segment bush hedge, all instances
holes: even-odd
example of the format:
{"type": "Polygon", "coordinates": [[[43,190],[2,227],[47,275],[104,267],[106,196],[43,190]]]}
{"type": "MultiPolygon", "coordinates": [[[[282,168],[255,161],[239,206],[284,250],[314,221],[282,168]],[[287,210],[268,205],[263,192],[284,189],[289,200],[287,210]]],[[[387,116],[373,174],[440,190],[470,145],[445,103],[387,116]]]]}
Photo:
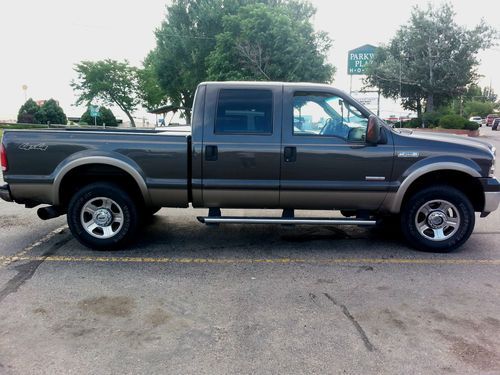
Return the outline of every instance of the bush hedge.
{"type": "Polygon", "coordinates": [[[466,129],[466,126],[468,126],[469,122],[468,120],[459,115],[444,115],[439,121],[439,126],[445,129],[466,129]]]}

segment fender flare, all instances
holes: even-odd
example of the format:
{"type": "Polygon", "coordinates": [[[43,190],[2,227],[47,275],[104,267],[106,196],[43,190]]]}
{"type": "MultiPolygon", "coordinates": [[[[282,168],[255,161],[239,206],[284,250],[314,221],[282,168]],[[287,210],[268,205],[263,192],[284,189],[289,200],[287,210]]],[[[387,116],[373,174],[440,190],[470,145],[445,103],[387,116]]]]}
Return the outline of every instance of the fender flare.
{"type": "Polygon", "coordinates": [[[439,171],[456,171],[465,173],[472,177],[478,178],[482,175],[476,170],[470,166],[455,162],[436,162],[438,163],[433,163],[422,166],[408,174],[408,175],[401,183],[397,191],[391,196],[393,197],[387,196],[387,204],[385,205],[391,213],[400,213],[402,203],[406,193],[412,184],[419,178],[429,173],[439,171]]]}
{"type": "Polygon", "coordinates": [[[136,182],[146,203],[149,204],[150,200],[149,192],[147,186],[143,177],[138,170],[126,162],[113,157],[103,156],[88,156],[80,158],[71,161],[61,167],[56,176],[53,183],[53,199],[54,205],[58,205],[60,202],[60,186],[64,178],[69,172],[78,167],[93,164],[98,164],[112,166],[120,169],[132,177],[136,182]]]}

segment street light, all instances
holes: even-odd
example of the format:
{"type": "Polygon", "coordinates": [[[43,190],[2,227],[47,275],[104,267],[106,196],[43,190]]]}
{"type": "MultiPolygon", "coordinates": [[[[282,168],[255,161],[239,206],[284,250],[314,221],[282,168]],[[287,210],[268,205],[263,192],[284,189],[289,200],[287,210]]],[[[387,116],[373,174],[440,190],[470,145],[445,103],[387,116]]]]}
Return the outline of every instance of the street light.
{"type": "Polygon", "coordinates": [[[27,100],[27,92],[28,86],[25,84],[23,84],[22,87],[22,89],[24,93],[24,99],[26,103],[27,100]]]}

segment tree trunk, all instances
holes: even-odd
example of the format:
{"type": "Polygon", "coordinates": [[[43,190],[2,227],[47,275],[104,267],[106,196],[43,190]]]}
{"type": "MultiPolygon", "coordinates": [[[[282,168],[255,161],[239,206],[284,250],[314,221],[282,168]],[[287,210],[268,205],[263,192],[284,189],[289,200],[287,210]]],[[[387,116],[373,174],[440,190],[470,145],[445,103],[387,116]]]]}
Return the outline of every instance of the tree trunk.
{"type": "Polygon", "coordinates": [[[434,98],[432,93],[429,93],[427,97],[426,108],[426,112],[433,112],[434,110],[434,98]]]}
{"type": "Polygon", "coordinates": [[[186,123],[187,125],[191,125],[191,119],[192,117],[191,110],[185,110],[185,117],[186,123]]]}
{"type": "Polygon", "coordinates": [[[134,120],[132,116],[128,111],[124,110],[125,113],[129,119],[131,124],[131,127],[136,127],[135,121],[134,120]]]}
{"type": "Polygon", "coordinates": [[[419,98],[417,99],[416,100],[416,106],[417,116],[418,118],[422,118],[422,106],[421,99],[419,98]]]}

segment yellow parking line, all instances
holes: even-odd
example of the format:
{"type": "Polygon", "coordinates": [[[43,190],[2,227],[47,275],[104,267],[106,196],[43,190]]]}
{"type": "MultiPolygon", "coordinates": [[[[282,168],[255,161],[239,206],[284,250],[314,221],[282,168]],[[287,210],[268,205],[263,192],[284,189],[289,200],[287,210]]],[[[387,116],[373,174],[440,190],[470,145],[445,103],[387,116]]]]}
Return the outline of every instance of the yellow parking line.
{"type": "Polygon", "coordinates": [[[26,255],[35,248],[48,241],[56,235],[67,229],[67,225],[64,225],[50,232],[42,238],[31,244],[19,252],[7,258],[11,258],[0,262],[0,267],[9,265],[12,262],[17,260],[16,258],[25,256],[26,255]]]}
{"type": "Polygon", "coordinates": [[[0,262],[9,264],[16,261],[31,261],[42,260],[52,262],[93,262],[116,263],[160,263],[183,264],[197,264],[202,263],[222,265],[241,264],[311,264],[324,265],[347,264],[398,264],[423,265],[500,265],[500,259],[426,259],[392,258],[387,259],[381,258],[342,258],[320,259],[288,258],[265,258],[261,259],[245,258],[185,258],[153,257],[124,257],[102,256],[41,256],[16,255],[12,256],[0,256],[0,262]]]}

